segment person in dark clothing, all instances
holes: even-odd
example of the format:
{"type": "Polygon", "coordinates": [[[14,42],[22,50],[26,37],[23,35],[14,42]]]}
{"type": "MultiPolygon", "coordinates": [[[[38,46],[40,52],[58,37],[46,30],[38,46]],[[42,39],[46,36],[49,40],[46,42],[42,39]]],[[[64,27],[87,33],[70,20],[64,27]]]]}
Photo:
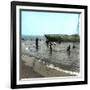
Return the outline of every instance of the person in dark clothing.
{"type": "Polygon", "coordinates": [[[70,51],[70,44],[67,48],[67,51],[70,51]]]}
{"type": "Polygon", "coordinates": [[[72,49],[76,48],[74,44],[72,48],[74,48],[72,49]]]}
{"type": "Polygon", "coordinates": [[[52,45],[51,41],[49,45],[50,49],[50,53],[52,56],[52,45]]]}
{"type": "Polygon", "coordinates": [[[70,49],[71,48],[70,45],[67,47],[67,53],[70,57],[71,52],[70,49]]]}
{"type": "Polygon", "coordinates": [[[40,39],[36,38],[36,50],[38,50],[38,40],[40,39]]]}
{"type": "Polygon", "coordinates": [[[46,44],[48,48],[49,41],[46,41],[46,44]]]}

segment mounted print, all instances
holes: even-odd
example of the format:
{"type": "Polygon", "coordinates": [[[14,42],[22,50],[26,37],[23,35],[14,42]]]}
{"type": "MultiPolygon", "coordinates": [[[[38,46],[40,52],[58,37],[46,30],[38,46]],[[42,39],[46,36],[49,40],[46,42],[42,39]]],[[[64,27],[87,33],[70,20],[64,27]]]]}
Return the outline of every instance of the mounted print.
{"type": "Polygon", "coordinates": [[[87,84],[87,6],[77,5],[54,4],[49,3],[45,3],[25,2],[20,2],[14,1],[12,2],[11,3],[11,88],[25,88],[38,87],[57,86],[70,85],[87,84]]]}

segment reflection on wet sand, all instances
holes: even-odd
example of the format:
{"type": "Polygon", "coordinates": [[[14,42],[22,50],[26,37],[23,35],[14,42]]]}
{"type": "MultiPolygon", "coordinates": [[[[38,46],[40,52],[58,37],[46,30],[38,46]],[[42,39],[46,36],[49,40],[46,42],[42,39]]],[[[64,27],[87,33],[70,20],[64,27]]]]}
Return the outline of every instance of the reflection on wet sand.
{"type": "Polygon", "coordinates": [[[21,78],[31,78],[38,77],[36,78],[43,77],[49,77],[66,76],[72,76],[72,75],[74,76],[79,75],[80,70],[79,51],[79,42],[74,44],[75,46],[75,48],[73,48],[73,43],[69,42],[65,42],[58,44],[60,43],[55,43],[55,46],[54,43],[50,43],[48,44],[43,40],[38,40],[38,38],[35,40],[26,40],[22,41],[21,46],[22,47],[21,50],[22,55],[21,57],[22,63],[23,61],[25,62],[21,64],[21,78]]]}

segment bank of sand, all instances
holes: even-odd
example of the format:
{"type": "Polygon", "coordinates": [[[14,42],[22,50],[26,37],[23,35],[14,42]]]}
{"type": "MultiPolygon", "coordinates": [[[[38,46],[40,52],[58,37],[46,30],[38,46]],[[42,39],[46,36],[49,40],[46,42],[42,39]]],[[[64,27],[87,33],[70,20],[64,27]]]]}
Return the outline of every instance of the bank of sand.
{"type": "Polygon", "coordinates": [[[36,57],[31,57],[26,55],[22,55],[21,59],[20,72],[20,77],[23,78],[35,78],[50,77],[58,77],[71,76],[75,76],[75,74],[68,73],[63,71],[64,70],[59,71],[61,70],[57,70],[51,67],[49,67],[46,65],[44,64],[46,63],[39,62],[41,61],[34,58],[36,57]]]}

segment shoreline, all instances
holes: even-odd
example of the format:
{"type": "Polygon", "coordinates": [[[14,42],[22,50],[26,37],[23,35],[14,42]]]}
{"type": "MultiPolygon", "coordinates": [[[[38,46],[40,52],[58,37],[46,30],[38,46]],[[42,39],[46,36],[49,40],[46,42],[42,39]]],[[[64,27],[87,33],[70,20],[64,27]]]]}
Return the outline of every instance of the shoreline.
{"type": "Polygon", "coordinates": [[[21,63],[20,68],[21,69],[20,72],[21,70],[20,75],[21,79],[26,78],[36,78],[51,77],[57,77],[72,76],[78,76],[74,73],[68,73],[66,70],[66,72],[61,69],[62,70],[58,70],[58,67],[57,70],[54,68],[51,67],[53,66],[48,66],[43,63],[40,62],[40,60],[36,60],[34,57],[30,57],[26,55],[22,55],[21,63]]]}

